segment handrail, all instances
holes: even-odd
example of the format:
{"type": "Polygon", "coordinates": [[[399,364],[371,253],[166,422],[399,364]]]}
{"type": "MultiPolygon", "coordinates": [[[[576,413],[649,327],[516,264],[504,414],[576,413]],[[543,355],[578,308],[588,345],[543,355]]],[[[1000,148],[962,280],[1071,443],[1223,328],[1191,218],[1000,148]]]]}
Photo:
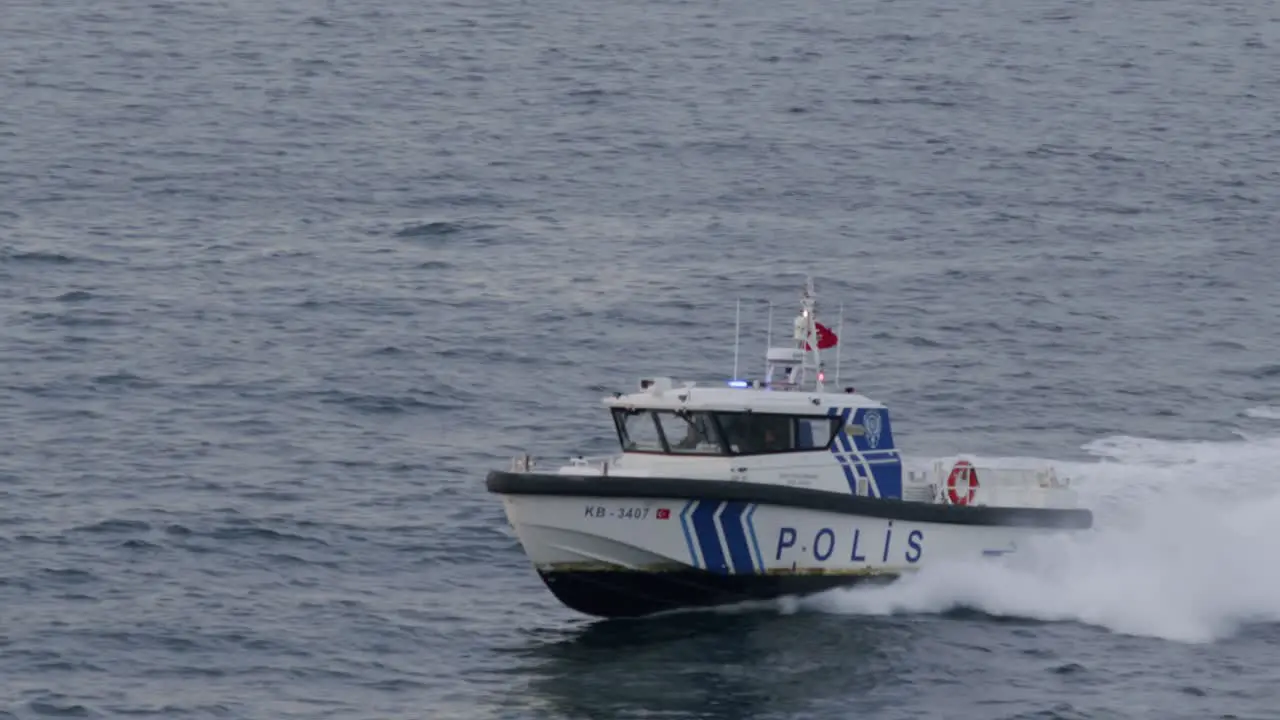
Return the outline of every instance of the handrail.
{"type": "MultiPolygon", "coordinates": [[[[616,458],[618,454],[589,456],[581,455],[564,457],[559,466],[590,468],[591,467],[601,467],[603,473],[607,475],[610,462],[616,458]]],[[[534,472],[540,460],[526,453],[514,457],[510,466],[512,472],[534,472]]]]}
{"type": "MultiPolygon", "coordinates": [[[[1069,487],[1071,482],[1069,477],[1058,475],[1055,468],[1051,465],[1013,466],[980,465],[969,462],[969,467],[960,470],[967,474],[976,475],[980,485],[1012,486],[1025,487],[1029,485],[1043,487],[1069,487]]],[[[947,463],[943,461],[936,461],[933,465],[934,477],[944,483],[957,463],[947,463]]]]}

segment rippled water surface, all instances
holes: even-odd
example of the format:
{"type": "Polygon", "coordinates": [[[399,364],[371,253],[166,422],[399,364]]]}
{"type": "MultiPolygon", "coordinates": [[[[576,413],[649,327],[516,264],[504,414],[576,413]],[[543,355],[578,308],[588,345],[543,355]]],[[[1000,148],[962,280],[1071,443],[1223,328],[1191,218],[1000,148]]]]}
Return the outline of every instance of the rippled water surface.
{"type": "Polygon", "coordinates": [[[0,426],[0,716],[219,718],[998,718],[1274,718],[1280,703],[1280,528],[1280,277],[1275,230],[1280,224],[1280,10],[1270,3],[907,2],[640,2],[308,3],[291,0],[90,3],[7,0],[0,11],[0,426]],[[844,591],[778,606],[635,623],[596,623],[560,607],[535,577],[482,479],[524,450],[545,456],[610,450],[611,432],[596,399],[648,372],[721,379],[732,368],[734,299],[742,296],[747,367],[761,367],[767,301],[792,304],[806,272],[814,273],[827,308],[846,307],[844,376],[893,408],[899,437],[912,454],[1051,459],[1071,475],[1099,518],[1098,532],[1005,567],[943,568],[881,591],[844,591]]]}

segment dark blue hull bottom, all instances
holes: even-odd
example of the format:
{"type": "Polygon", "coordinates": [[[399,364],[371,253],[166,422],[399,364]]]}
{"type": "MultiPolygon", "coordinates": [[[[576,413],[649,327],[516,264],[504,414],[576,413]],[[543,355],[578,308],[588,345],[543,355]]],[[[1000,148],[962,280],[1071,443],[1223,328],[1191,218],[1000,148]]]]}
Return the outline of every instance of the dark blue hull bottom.
{"type": "Polygon", "coordinates": [[[673,610],[701,608],[772,599],[792,595],[805,595],[835,588],[860,584],[893,582],[895,575],[723,575],[691,569],[665,572],[615,571],[540,571],[541,578],[554,595],[567,607],[583,613],[607,618],[638,617],[673,610]]]}

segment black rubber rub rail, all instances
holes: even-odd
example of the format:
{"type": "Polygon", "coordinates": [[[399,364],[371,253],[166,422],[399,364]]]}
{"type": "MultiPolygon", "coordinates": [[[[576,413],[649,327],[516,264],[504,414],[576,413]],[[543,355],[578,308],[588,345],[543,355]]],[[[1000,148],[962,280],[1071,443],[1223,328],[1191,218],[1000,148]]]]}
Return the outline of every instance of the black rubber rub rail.
{"type": "Polygon", "coordinates": [[[685,499],[733,501],[913,522],[979,526],[1004,526],[1063,529],[1090,529],[1093,523],[1092,511],[1080,508],[1053,508],[966,506],[863,497],[805,488],[732,481],[674,478],[609,477],[491,471],[486,478],[486,487],[492,493],[520,496],[574,496],[598,498],[685,499]]]}

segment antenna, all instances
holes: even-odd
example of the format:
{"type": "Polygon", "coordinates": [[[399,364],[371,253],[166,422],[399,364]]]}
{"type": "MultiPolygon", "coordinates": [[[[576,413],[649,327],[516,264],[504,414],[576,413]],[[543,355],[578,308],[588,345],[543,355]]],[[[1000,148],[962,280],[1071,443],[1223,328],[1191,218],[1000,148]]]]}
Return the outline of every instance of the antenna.
{"type": "Polygon", "coordinates": [[[736,300],[735,317],[734,361],[733,374],[732,379],[738,380],[739,353],[740,323],[740,310],[741,302],[740,297],[736,300]]]}
{"type": "Polygon", "coordinates": [[[773,308],[772,299],[768,303],[768,325],[767,338],[766,342],[768,347],[772,347],[772,343],[771,339],[772,335],[773,315],[773,308]]]}
{"type": "Polygon", "coordinates": [[[768,300],[768,323],[766,345],[766,374],[768,371],[768,365],[767,354],[770,349],[772,349],[772,343],[771,339],[772,335],[773,315],[773,307],[772,300],[768,300]]]}
{"type": "Polygon", "coordinates": [[[801,297],[802,312],[794,321],[794,335],[797,347],[802,353],[801,365],[792,377],[797,389],[801,389],[806,381],[809,369],[814,373],[813,381],[816,392],[823,392],[824,373],[821,357],[821,349],[816,331],[818,310],[816,294],[812,276],[806,275],[805,287],[801,297]]]}
{"type": "Polygon", "coordinates": [[[843,302],[841,302],[839,308],[839,316],[836,334],[836,356],[835,379],[835,383],[838,392],[840,385],[841,357],[841,350],[843,343],[843,302]]]}

